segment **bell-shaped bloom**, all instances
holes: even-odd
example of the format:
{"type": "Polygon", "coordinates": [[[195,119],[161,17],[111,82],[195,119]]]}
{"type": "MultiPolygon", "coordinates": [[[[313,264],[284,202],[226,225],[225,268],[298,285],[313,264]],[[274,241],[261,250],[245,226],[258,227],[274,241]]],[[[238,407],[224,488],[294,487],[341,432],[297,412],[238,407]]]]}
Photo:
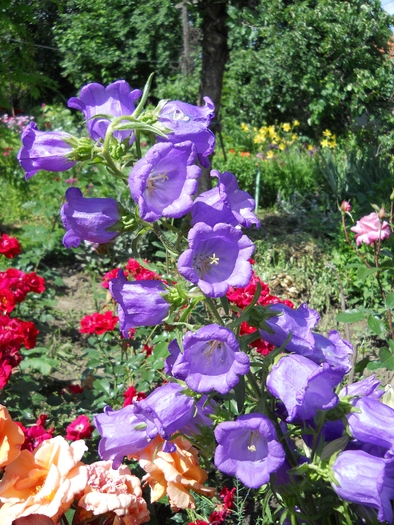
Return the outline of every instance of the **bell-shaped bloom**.
{"type": "Polygon", "coordinates": [[[178,272],[186,279],[199,287],[208,297],[220,297],[225,295],[229,287],[243,287],[249,283],[252,273],[252,269],[249,260],[254,250],[254,243],[239,230],[229,225],[220,223],[212,227],[200,222],[195,225],[189,232],[188,236],[189,248],[180,255],[178,262],[178,272]]]}
{"type": "Polygon", "coordinates": [[[87,466],[88,474],[88,480],[82,496],[78,501],[78,507],[85,509],[87,511],[86,518],[90,518],[112,512],[123,518],[124,525],[140,525],[148,521],[150,517],[146,502],[143,498],[140,479],[131,473],[130,469],[126,465],[122,465],[117,469],[113,469],[111,461],[99,461],[87,466]]]}
{"type": "Polygon", "coordinates": [[[312,419],[315,415],[317,410],[327,410],[333,408],[338,402],[338,397],[333,390],[341,381],[346,373],[342,369],[333,369],[326,363],[318,365],[306,357],[299,355],[285,355],[273,367],[267,378],[267,389],[284,403],[288,414],[287,422],[312,419]]]}
{"type": "Polygon", "coordinates": [[[196,192],[201,169],[195,165],[196,154],[194,145],[190,141],[174,145],[170,143],[159,143],[150,148],[144,157],[138,161],[132,169],[129,176],[129,185],[132,197],[137,202],[141,218],[149,223],[164,217],[178,218],[188,213],[193,205],[192,195],[196,192]]]}
{"type": "MultiPolygon", "coordinates": [[[[135,109],[135,101],[142,96],[141,90],[137,89],[132,91],[128,83],[123,80],[119,80],[105,87],[97,83],[90,83],[82,88],[79,97],[74,97],[68,100],[68,106],[82,112],[85,118],[88,131],[93,140],[98,141],[105,138],[106,132],[110,122],[108,118],[103,117],[91,118],[97,115],[108,115],[114,117],[120,117],[124,115],[131,115],[135,109]]],[[[132,130],[116,131],[113,135],[119,140],[123,140],[127,138],[132,134],[132,130]]]]}
{"type": "Polygon", "coordinates": [[[141,326],[153,326],[161,323],[167,315],[169,311],[170,305],[163,296],[166,294],[166,287],[162,282],[153,280],[128,281],[124,275],[123,270],[120,270],[116,278],[112,279],[109,283],[109,289],[112,296],[118,304],[118,313],[120,330],[126,339],[130,328],[141,326]]]}
{"type": "Polygon", "coordinates": [[[212,324],[203,327],[195,332],[187,332],[183,340],[184,353],[178,356],[172,368],[172,373],[175,378],[184,380],[188,387],[199,393],[208,393],[214,390],[224,395],[228,393],[239,381],[239,375],[248,374],[250,367],[249,357],[243,352],[239,351],[239,343],[233,332],[227,328],[216,324],[212,324]]]}
{"type": "Polygon", "coordinates": [[[5,468],[5,473],[0,482],[0,501],[2,505],[0,509],[0,524],[5,525],[11,525],[13,521],[20,517],[38,513],[49,517],[56,523],[61,515],[65,513],[71,506],[76,495],[83,491],[87,482],[87,469],[80,460],[87,449],[83,440],[75,441],[70,446],[62,436],[46,440],[32,452],[24,449],[17,458],[5,468]]]}
{"type": "Polygon", "coordinates": [[[136,453],[145,448],[149,442],[146,431],[146,426],[135,414],[134,405],[129,405],[121,409],[114,411],[108,406],[105,408],[103,413],[99,414],[94,417],[94,424],[102,438],[99,443],[98,452],[102,460],[112,460],[114,469],[119,467],[123,460],[124,456],[136,453]]]}
{"type": "Polygon", "coordinates": [[[172,131],[165,139],[158,137],[159,141],[167,140],[175,144],[185,141],[190,141],[194,143],[197,151],[199,161],[203,167],[209,167],[209,162],[207,158],[212,152],[215,146],[215,136],[208,128],[214,115],[214,105],[212,101],[209,97],[204,97],[205,105],[201,107],[178,101],[170,101],[165,104],[160,113],[159,120],[164,126],[172,131]]]}
{"type": "Polygon", "coordinates": [[[0,468],[4,467],[16,459],[19,455],[21,451],[21,447],[25,440],[25,436],[23,430],[19,427],[17,423],[13,421],[6,407],[0,405],[0,468]]]}
{"type": "Polygon", "coordinates": [[[332,486],[336,493],[342,498],[347,501],[376,509],[378,512],[378,520],[381,522],[393,523],[393,513],[391,501],[394,499],[394,459],[384,459],[373,456],[363,451],[357,450],[348,450],[340,453],[334,463],[332,468],[336,480],[338,484],[333,483],[332,486]]]}
{"type": "Polygon", "coordinates": [[[117,232],[106,230],[114,225],[120,220],[120,216],[116,200],[111,198],[85,198],[79,188],[71,187],[66,192],[66,201],[63,205],[60,212],[63,225],[67,231],[63,238],[63,243],[67,248],[78,247],[82,239],[92,243],[102,244],[108,242],[117,236],[117,232]]]}
{"type": "MultiPolygon", "coordinates": [[[[146,433],[149,439],[152,439],[159,434],[164,440],[169,440],[172,434],[178,431],[192,420],[194,415],[195,407],[194,399],[184,393],[185,388],[177,383],[168,383],[157,388],[146,398],[134,403],[134,412],[139,419],[147,424],[146,433]]],[[[170,443],[165,444],[165,451],[171,452],[173,448],[170,443]]]]}
{"type": "Polygon", "coordinates": [[[261,337],[268,342],[280,348],[286,341],[291,331],[291,338],[284,348],[290,352],[294,352],[308,357],[314,353],[315,341],[312,331],[320,319],[319,315],[315,310],[308,308],[306,303],[301,304],[297,310],[293,309],[282,303],[270,305],[270,311],[278,312],[277,316],[271,317],[265,322],[271,331],[271,333],[264,329],[260,329],[261,337]]]}
{"type": "Polygon", "coordinates": [[[379,379],[375,379],[375,374],[356,382],[349,384],[342,388],[339,394],[340,397],[351,396],[364,397],[364,396],[373,398],[374,399],[379,399],[383,396],[384,392],[380,387],[381,383],[379,379]]]}
{"type": "Polygon", "coordinates": [[[348,427],[352,436],[361,442],[370,444],[380,446],[389,451],[389,455],[394,455],[394,409],[382,403],[376,399],[369,397],[354,398],[353,405],[358,411],[351,412],[347,415],[348,427]]]}
{"type": "Polygon", "coordinates": [[[278,442],[274,426],[266,416],[256,413],[251,413],[238,417],[237,421],[227,421],[219,424],[215,430],[215,437],[218,444],[215,452],[214,463],[218,470],[230,476],[235,476],[247,487],[256,489],[269,482],[270,474],[278,470],[285,460],[285,453],[282,445],[278,442]]]}
{"type": "Polygon", "coordinates": [[[46,132],[38,131],[35,123],[31,122],[24,130],[21,135],[22,147],[18,153],[17,158],[21,166],[26,172],[25,178],[28,179],[34,175],[40,170],[59,172],[65,171],[73,167],[77,162],[68,158],[74,148],[65,141],[73,137],[69,134],[64,132],[46,132]]]}
{"type": "Polygon", "coordinates": [[[345,340],[341,338],[339,332],[335,330],[331,330],[327,338],[320,334],[313,333],[315,344],[314,353],[307,355],[310,359],[318,363],[327,362],[331,367],[343,369],[346,373],[350,371],[351,367],[351,363],[350,356],[353,352],[353,348],[351,344],[345,340]]]}
{"type": "Polygon", "coordinates": [[[357,221],[356,225],[349,229],[357,234],[355,238],[357,246],[358,246],[362,243],[369,245],[376,241],[380,238],[382,241],[386,239],[391,235],[391,231],[388,222],[380,220],[378,215],[376,212],[372,212],[372,213],[364,217],[357,221]]]}
{"type": "Polygon", "coordinates": [[[260,228],[260,223],[254,212],[255,206],[255,202],[247,192],[240,190],[235,176],[229,172],[221,173],[213,169],[210,176],[219,178],[218,186],[200,194],[195,200],[191,211],[192,217],[191,224],[193,225],[199,222],[204,222],[210,226],[214,226],[218,223],[226,223],[235,226],[239,225],[248,228],[254,224],[260,228]]]}
{"type": "Polygon", "coordinates": [[[178,437],[173,440],[174,449],[170,452],[165,451],[163,439],[158,435],[147,448],[132,457],[138,460],[140,466],[148,473],[141,479],[151,487],[150,497],[152,504],[167,495],[171,508],[176,511],[180,509],[195,508],[195,502],[192,491],[207,497],[213,497],[216,491],[215,487],[207,487],[203,485],[209,476],[200,466],[198,462],[198,452],[185,437],[178,437]]]}

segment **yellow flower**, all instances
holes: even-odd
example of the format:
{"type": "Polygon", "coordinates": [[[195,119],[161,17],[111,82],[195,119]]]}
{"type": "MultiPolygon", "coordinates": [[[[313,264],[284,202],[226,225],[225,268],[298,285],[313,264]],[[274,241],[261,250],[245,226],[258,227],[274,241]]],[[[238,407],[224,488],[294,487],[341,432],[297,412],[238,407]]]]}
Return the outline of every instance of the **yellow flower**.
{"type": "Polygon", "coordinates": [[[290,131],[291,127],[292,126],[288,123],[283,123],[282,126],[283,130],[286,132],[290,131]]]}
{"type": "Polygon", "coordinates": [[[266,157],[267,159],[271,159],[275,157],[274,151],[272,150],[271,150],[267,153],[266,157]]]}
{"type": "Polygon", "coordinates": [[[297,134],[293,133],[291,138],[294,140],[297,140],[298,138],[297,134]]]}
{"type": "Polygon", "coordinates": [[[310,151],[314,149],[314,148],[315,147],[309,144],[307,148],[309,152],[310,151]]]}
{"type": "Polygon", "coordinates": [[[267,128],[267,131],[270,137],[272,138],[276,136],[277,136],[276,129],[275,131],[275,126],[272,125],[267,128]]]}
{"type": "Polygon", "coordinates": [[[248,127],[245,123],[241,123],[241,128],[243,132],[248,132],[249,130],[249,125],[248,127]]]}
{"type": "Polygon", "coordinates": [[[284,143],[280,143],[278,147],[281,151],[284,151],[286,149],[286,145],[284,143]]]}
{"type": "Polygon", "coordinates": [[[320,141],[320,143],[323,148],[326,147],[330,147],[330,142],[326,139],[324,139],[320,141]]]}
{"type": "Polygon", "coordinates": [[[298,120],[294,120],[293,123],[293,127],[296,127],[300,125],[300,122],[298,120]]]}
{"type": "Polygon", "coordinates": [[[331,130],[330,132],[327,128],[323,133],[323,136],[327,138],[332,136],[331,130]]]}
{"type": "Polygon", "coordinates": [[[336,148],[337,144],[335,140],[332,140],[331,142],[330,140],[329,147],[332,149],[336,148]]]}

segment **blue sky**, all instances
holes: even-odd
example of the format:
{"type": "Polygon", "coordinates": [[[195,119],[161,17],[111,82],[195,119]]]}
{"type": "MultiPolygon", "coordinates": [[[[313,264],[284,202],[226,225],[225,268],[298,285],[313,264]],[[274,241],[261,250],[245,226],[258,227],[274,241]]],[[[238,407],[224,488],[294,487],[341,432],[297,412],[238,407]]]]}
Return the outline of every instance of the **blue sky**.
{"type": "Polygon", "coordinates": [[[394,16],[394,0],[381,0],[381,4],[384,9],[390,14],[393,14],[394,16]]]}

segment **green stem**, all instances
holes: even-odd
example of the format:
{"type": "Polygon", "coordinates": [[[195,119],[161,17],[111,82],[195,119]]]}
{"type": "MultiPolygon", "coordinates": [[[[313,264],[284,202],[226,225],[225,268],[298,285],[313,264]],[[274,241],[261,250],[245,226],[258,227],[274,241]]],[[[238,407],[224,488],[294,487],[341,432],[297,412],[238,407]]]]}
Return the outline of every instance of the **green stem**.
{"type": "Polygon", "coordinates": [[[140,132],[139,130],[135,130],[135,139],[136,151],[138,159],[141,159],[142,157],[141,147],[140,138],[140,132]]]}
{"type": "Polygon", "coordinates": [[[220,325],[224,326],[224,323],[212,299],[204,294],[204,297],[206,304],[213,315],[215,319],[220,325]]]}

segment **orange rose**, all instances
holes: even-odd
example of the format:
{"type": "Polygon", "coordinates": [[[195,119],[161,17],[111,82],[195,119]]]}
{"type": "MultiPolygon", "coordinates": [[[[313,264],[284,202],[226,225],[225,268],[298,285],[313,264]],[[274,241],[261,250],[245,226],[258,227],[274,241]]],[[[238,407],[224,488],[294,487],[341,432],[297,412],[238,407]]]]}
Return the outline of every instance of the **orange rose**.
{"type": "Polygon", "coordinates": [[[46,440],[32,453],[24,449],[17,458],[6,467],[4,476],[0,482],[0,502],[4,504],[0,509],[0,524],[5,525],[11,525],[14,519],[33,514],[40,514],[50,517],[55,524],[58,518],[69,509],[74,500],[75,495],[83,491],[87,482],[87,468],[79,461],[87,448],[83,440],[75,441],[70,446],[62,436],[46,440]]]}
{"type": "Polygon", "coordinates": [[[8,411],[4,406],[0,405],[0,468],[6,466],[19,456],[21,447],[24,442],[25,438],[24,434],[20,427],[12,420],[8,411]]]}
{"type": "Polygon", "coordinates": [[[207,479],[207,473],[198,465],[198,452],[187,439],[179,437],[172,441],[176,446],[176,451],[172,453],[166,453],[161,450],[162,445],[165,441],[158,435],[143,451],[133,458],[139,460],[139,464],[147,473],[143,479],[151,488],[151,501],[154,502],[167,494],[171,506],[174,510],[190,508],[195,508],[195,501],[189,490],[191,490],[208,497],[213,497],[215,493],[215,488],[202,486],[207,479]]]}

